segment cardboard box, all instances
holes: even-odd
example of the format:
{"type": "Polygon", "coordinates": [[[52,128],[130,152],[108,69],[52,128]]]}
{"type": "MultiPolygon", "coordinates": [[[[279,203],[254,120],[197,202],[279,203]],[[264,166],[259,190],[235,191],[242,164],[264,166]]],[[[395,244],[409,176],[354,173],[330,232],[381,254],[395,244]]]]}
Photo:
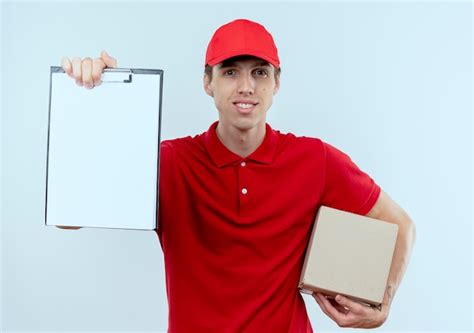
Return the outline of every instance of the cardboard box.
{"type": "Polygon", "coordinates": [[[301,292],[307,293],[320,292],[326,295],[335,297],[338,293],[354,300],[376,307],[380,306],[383,300],[396,242],[398,231],[398,225],[359,215],[327,207],[321,206],[317,214],[308,246],[302,271],[299,286],[301,292]]]}

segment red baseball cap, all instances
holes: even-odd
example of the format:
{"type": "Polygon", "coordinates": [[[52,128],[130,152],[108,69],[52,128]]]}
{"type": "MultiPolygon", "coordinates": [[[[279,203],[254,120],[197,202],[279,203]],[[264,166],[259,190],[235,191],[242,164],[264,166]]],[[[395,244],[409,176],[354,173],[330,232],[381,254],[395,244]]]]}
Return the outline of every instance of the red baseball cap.
{"type": "Polygon", "coordinates": [[[242,55],[248,55],[257,57],[269,62],[276,68],[280,68],[280,63],[277,49],[271,34],[266,30],[264,26],[252,21],[244,19],[237,19],[218,28],[215,32],[208,45],[205,63],[207,65],[213,66],[229,58],[242,55]]]}

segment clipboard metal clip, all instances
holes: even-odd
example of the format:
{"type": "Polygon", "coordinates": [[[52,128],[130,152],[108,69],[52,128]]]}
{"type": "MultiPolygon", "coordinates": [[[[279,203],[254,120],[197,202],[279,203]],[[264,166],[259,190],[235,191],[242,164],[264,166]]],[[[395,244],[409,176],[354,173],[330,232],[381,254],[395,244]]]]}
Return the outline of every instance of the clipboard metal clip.
{"type": "Polygon", "coordinates": [[[101,81],[105,83],[132,83],[132,71],[129,69],[104,69],[101,81]]]}

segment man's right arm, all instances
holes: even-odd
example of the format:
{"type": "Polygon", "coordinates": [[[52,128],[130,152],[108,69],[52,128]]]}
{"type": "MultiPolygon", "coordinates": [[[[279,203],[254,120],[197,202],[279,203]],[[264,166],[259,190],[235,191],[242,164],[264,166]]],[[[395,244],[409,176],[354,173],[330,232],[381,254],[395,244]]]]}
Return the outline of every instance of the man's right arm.
{"type": "MultiPolygon", "coordinates": [[[[73,78],[78,86],[83,86],[90,89],[101,84],[101,76],[104,68],[114,68],[118,65],[116,59],[110,56],[106,51],[102,51],[100,58],[92,59],[88,57],[81,59],[77,57],[70,59],[66,57],[63,57],[62,62],[62,67],[69,77],[73,78]]],[[[73,226],[57,226],[57,228],[68,230],[76,230],[81,229],[81,227],[73,226]]]]}

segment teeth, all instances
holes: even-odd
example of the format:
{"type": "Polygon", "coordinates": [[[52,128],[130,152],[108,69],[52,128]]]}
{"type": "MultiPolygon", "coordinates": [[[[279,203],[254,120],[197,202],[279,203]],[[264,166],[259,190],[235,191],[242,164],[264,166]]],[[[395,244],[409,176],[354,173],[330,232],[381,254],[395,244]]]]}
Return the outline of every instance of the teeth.
{"type": "Polygon", "coordinates": [[[247,104],[241,103],[237,103],[237,106],[244,109],[247,109],[255,105],[251,104],[247,104]]]}

